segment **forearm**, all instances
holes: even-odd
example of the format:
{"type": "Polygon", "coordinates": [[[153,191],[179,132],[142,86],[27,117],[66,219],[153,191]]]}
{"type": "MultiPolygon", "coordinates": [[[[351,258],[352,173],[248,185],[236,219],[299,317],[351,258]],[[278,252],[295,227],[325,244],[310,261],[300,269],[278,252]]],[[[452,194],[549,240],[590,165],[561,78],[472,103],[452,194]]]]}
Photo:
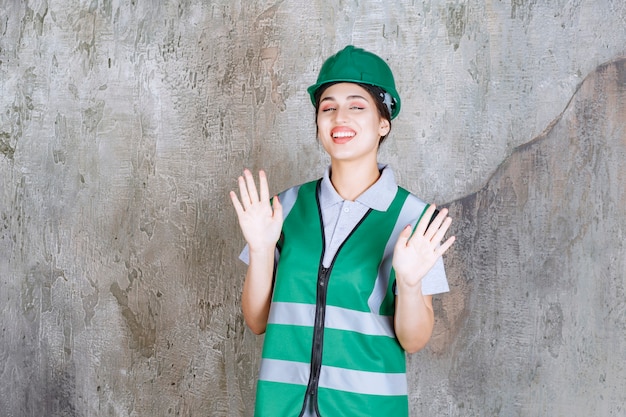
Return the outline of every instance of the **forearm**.
{"type": "Polygon", "coordinates": [[[250,250],[250,260],[243,287],[242,298],[242,308],[244,319],[246,323],[253,333],[258,334],[262,334],[266,329],[271,299],[274,267],[274,254],[275,248],[269,248],[258,251],[250,250]]]}
{"type": "Polygon", "coordinates": [[[434,325],[434,314],[432,306],[432,295],[423,296],[421,288],[421,282],[414,286],[409,286],[402,284],[402,280],[397,280],[397,290],[395,315],[394,320],[396,336],[406,352],[411,353],[419,351],[427,344],[431,337],[434,325]]]}

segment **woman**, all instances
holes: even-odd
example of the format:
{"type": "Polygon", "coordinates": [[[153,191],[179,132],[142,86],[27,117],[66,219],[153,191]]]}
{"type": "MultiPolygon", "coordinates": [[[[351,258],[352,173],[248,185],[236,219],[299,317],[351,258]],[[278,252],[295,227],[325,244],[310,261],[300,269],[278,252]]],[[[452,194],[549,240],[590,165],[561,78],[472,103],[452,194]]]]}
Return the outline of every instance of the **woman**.
{"type": "Polygon", "coordinates": [[[401,103],[391,71],[381,57],[349,45],[323,63],[317,83],[307,89],[316,110],[317,137],[332,160],[322,179],[291,188],[270,200],[268,183],[264,171],[259,171],[259,190],[249,170],[238,180],[240,198],[232,191],[230,195],[247,245],[241,257],[248,265],[242,296],[242,309],[247,326],[256,334],[265,333],[255,412],[256,416],[408,416],[408,404],[404,352],[417,352],[429,341],[434,323],[432,294],[449,291],[441,257],[454,242],[454,236],[441,243],[451,221],[445,208],[433,217],[436,210],[397,185],[391,169],[377,162],[378,147],[391,131],[391,120],[398,115],[401,103]]]}

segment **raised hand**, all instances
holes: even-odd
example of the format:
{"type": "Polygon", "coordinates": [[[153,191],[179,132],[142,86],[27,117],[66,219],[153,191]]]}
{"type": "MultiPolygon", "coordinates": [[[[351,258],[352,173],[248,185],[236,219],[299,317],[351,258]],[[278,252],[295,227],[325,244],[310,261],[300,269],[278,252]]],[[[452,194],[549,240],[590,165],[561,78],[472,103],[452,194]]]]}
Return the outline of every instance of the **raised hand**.
{"type": "Polygon", "coordinates": [[[283,221],[282,208],[277,196],[273,198],[273,205],[270,201],[268,184],[266,175],[263,170],[259,171],[259,194],[252,173],[246,169],[243,176],[238,177],[240,200],[234,191],[230,192],[231,200],[236,211],[241,229],[251,251],[273,250],[280,236],[283,221]]]}
{"type": "Polygon", "coordinates": [[[420,283],[422,279],[434,265],[438,258],[445,253],[455,240],[454,236],[441,243],[452,221],[448,214],[448,209],[443,208],[428,227],[429,221],[435,211],[435,206],[431,204],[423,215],[412,236],[410,224],[401,232],[394,249],[393,265],[399,285],[404,285],[408,287],[413,287],[420,283]]]}

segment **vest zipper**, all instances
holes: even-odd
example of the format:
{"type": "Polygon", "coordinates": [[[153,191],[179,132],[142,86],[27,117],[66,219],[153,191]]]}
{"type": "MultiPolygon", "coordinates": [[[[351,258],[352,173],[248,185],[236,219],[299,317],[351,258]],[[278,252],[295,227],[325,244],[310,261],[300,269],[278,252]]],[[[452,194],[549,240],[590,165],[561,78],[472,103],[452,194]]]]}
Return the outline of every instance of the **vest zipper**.
{"type": "Polygon", "coordinates": [[[329,278],[335,262],[340,252],[344,245],[372,211],[371,207],[347,236],[338,248],[328,268],[323,267],[323,262],[325,251],[325,241],[324,228],[319,197],[321,179],[317,183],[316,198],[322,234],[322,252],[319,265],[317,283],[316,306],[313,334],[310,375],[302,410],[300,416],[305,415],[309,402],[311,404],[316,416],[321,417],[318,406],[318,389],[322,363],[323,344],[325,320],[326,304],[329,278]]]}
{"type": "Polygon", "coordinates": [[[320,415],[318,410],[317,397],[322,361],[326,300],[328,283],[330,275],[331,268],[326,268],[320,265],[318,276],[316,307],[313,336],[311,360],[311,373],[307,389],[308,401],[310,401],[317,416],[320,415]]]}

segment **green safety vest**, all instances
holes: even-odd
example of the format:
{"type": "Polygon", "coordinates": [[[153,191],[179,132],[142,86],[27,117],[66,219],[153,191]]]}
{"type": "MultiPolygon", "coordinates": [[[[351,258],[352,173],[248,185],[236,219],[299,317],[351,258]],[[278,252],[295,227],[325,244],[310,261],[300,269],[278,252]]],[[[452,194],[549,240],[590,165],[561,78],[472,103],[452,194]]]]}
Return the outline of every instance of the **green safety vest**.
{"type": "Polygon", "coordinates": [[[319,180],[301,185],[295,203],[284,222],[282,235],[278,245],[280,251],[269,318],[265,336],[257,392],[255,417],[295,417],[301,415],[306,400],[310,401],[317,414],[322,417],[359,416],[408,416],[408,402],[404,351],[396,338],[393,324],[395,297],[392,289],[395,276],[391,268],[392,247],[401,228],[395,224],[409,192],[399,187],[391,206],[384,212],[370,210],[341,245],[329,268],[323,268],[324,236],[318,197],[319,180]]]}

